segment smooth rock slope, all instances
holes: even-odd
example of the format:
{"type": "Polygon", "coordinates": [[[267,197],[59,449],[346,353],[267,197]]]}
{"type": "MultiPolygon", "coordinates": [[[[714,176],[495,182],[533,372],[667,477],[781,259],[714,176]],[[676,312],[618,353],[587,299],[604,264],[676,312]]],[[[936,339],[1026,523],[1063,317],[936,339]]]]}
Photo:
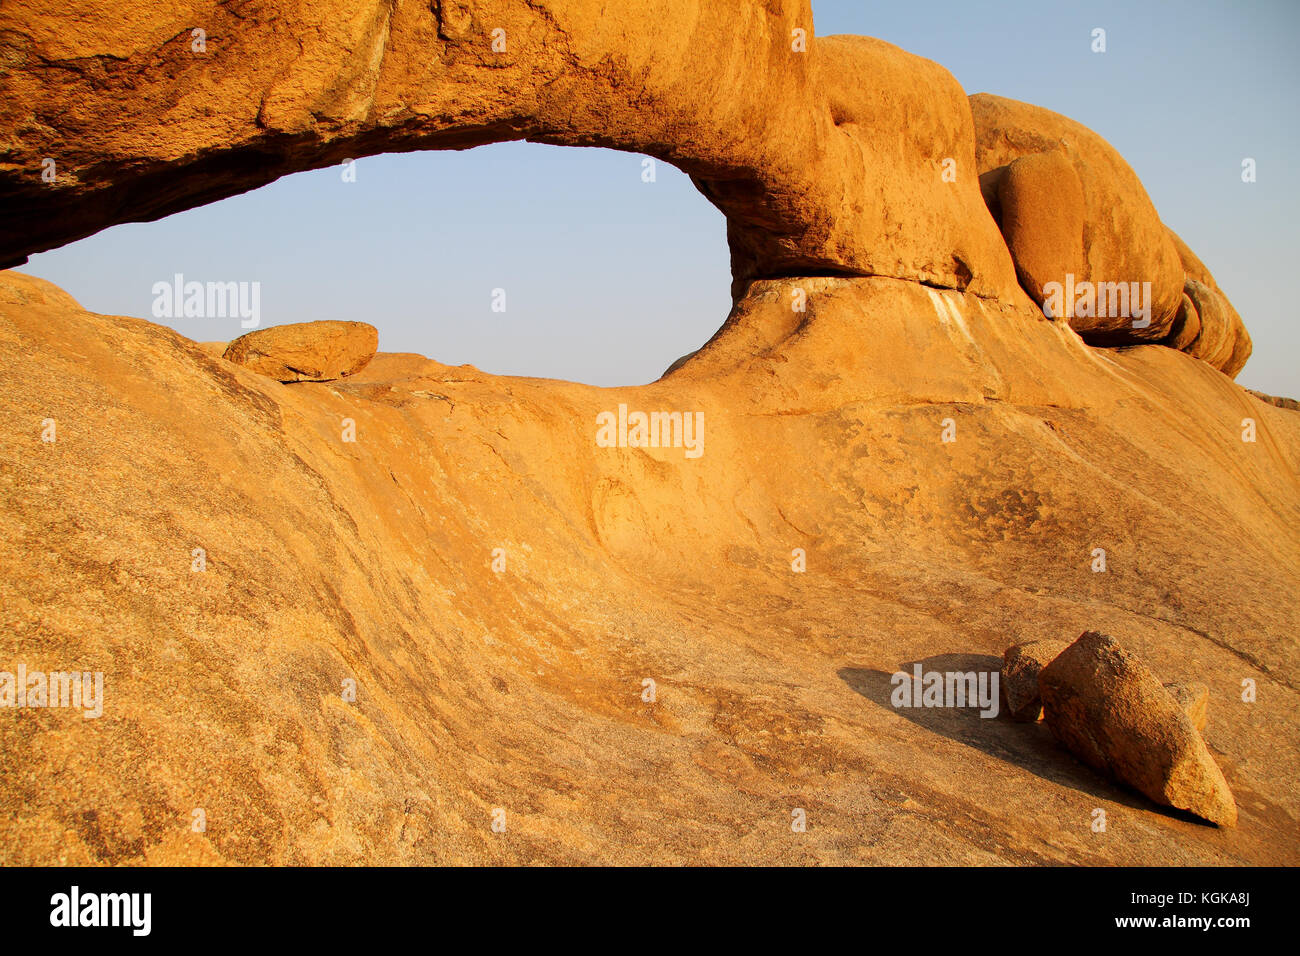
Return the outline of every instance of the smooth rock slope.
{"type": "Polygon", "coordinates": [[[817,37],[807,0],[672,0],[630,5],[568,0],[324,4],[9,0],[0,7],[0,267],[125,221],[147,221],[351,157],[520,139],[640,151],[680,167],[727,217],[734,306],[714,337],[651,385],[607,389],[492,374],[384,352],[335,381],[281,383],[144,319],[91,314],[48,282],[0,272],[0,669],[102,674],[102,714],[0,703],[0,863],[1295,863],[1300,747],[1300,413],[1232,383],[1251,350],[1244,324],[1197,256],[1164,227],[1137,177],[1099,135],[1045,110],[964,91],[942,67],[869,37],[817,37]],[[1078,762],[1038,723],[982,718],[971,709],[892,706],[896,671],[998,672],[1005,647],[1111,632],[1165,680],[1204,683],[1217,704],[1203,742],[1237,800],[1237,828],[1224,831],[1178,816],[1078,762]],[[1080,261],[1090,281],[1152,283],[1151,324],[1116,315],[1044,315],[1041,281],[1080,261]]]}
{"type": "Polygon", "coordinates": [[[5,863],[95,862],[386,863],[455,862],[1295,863],[1297,724],[1295,591],[1300,582],[1299,414],[1260,402],[1209,366],[1165,347],[1099,352],[1030,310],[1016,321],[981,299],[884,279],[807,279],[810,313],[791,322],[789,279],[761,285],[701,353],[659,384],[613,389],[497,377],[412,356],[380,356],[344,382],[281,384],[243,369],[146,320],[88,314],[47,282],[0,274],[0,627],[0,661],[105,672],[104,716],[27,708],[0,713],[0,843],[5,863]],[[890,706],[890,674],[911,667],[996,670],[1006,645],[1091,629],[1114,632],[1165,678],[1206,682],[1222,705],[1204,737],[1240,803],[1238,829],[1221,831],[1171,816],[1078,763],[1039,724],[890,706]],[[704,413],[704,450],[598,447],[596,417],[619,407],[704,413]],[[1240,419],[1257,420],[1258,442],[1241,442],[1240,419]],[[1092,832],[1094,808],[1107,809],[1108,832],[1092,832]],[[793,809],[806,810],[808,832],[791,831],[793,809]],[[1096,547],[1108,553],[1106,572],[1092,571],[1096,547]],[[493,810],[505,811],[506,833],[492,831],[493,810]]]}

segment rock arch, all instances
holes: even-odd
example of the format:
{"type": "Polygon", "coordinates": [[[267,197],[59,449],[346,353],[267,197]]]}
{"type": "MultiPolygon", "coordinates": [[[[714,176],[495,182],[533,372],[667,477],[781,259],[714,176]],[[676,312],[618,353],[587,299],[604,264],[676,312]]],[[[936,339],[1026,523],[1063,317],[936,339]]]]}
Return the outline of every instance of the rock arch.
{"type": "MultiPolygon", "coordinates": [[[[1006,243],[985,205],[978,174],[1006,165],[1008,155],[990,147],[989,110],[972,109],[961,87],[943,67],[872,38],[815,36],[809,0],[670,0],[597,13],[582,0],[381,0],[343,14],[309,0],[281,0],[253,7],[195,0],[155,8],[92,0],[72,10],[41,10],[13,3],[0,13],[0,56],[6,71],[0,98],[0,132],[5,144],[0,190],[7,230],[0,240],[0,268],[124,221],[147,221],[264,185],[288,173],[381,152],[463,148],[516,138],[563,145],[597,145],[649,154],[682,168],[727,218],[735,300],[739,301],[755,279],[826,276],[897,278],[1032,309],[1006,243]],[[53,160],[53,182],[41,177],[53,160]]],[[[1105,344],[1187,337],[1188,313],[1170,244],[1161,261],[1157,321],[1137,334],[1109,329],[1105,344]]],[[[1204,356],[1224,368],[1244,361],[1244,327],[1230,318],[1204,356]]],[[[1104,141],[1089,134],[1078,168],[1128,169],[1104,141]]],[[[1144,193],[1125,196],[1139,222],[1155,216],[1144,193]]],[[[1097,248],[1132,247],[1145,234],[1123,232],[1097,248]]]]}

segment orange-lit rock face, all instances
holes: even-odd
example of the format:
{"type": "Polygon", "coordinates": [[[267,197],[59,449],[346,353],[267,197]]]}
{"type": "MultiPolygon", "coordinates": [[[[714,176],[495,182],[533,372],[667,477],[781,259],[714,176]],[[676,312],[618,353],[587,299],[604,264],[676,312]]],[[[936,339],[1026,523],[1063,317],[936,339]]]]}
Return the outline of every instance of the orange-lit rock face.
{"type": "Polygon", "coordinates": [[[1108,142],[1079,123],[1040,107],[982,93],[969,97],[975,123],[977,159],[985,196],[1006,237],[1024,290],[1039,304],[1047,300],[1046,286],[1056,283],[1055,314],[1068,317],[1071,326],[1095,346],[1157,341],[1186,351],[1235,378],[1250,355],[1251,341],[1240,318],[1217,286],[1211,289],[1205,315],[1193,320],[1183,301],[1184,281],[1209,278],[1208,270],[1183,242],[1163,224],[1136,174],[1108,142]],[[1192,323],[1202,328],[1200,343],[1186,332],[1192,323]]]}
{"type": "MultiPolygon", "coordinates": [[[[0,706],[0,863],[204,863],[654,862],[659,863],[1297,863],[1300,659],[1294,597],[1300,587],[1300,413],[1255,399],[1205,362],[1172,348],[1095,349],[1028,297],[977,180],[977,114],[943,69],[874,40],[816,37],[805,3],[400,2],[345,12],[320,4],[78,4],[8,1],[0,10],[3,259],[13,261],[124,220],[156,217],[351,156],[526,138],[638,150],[680,165],[727,215],[737,301],[715,338],[655,384],[617,389],[500,376],[385,352],[338,381],[283,384],[143,319],[92,315],[50,284],[10,271],[0,283],[0,668],[103,672],[103,715],[0,706]],[[1119,635],[1160,681],[1204,683],[1214,704],[1204,743],[1242,804],[1232,833],[1171,816],[1071,759],[1041,724],[892,706],[891,675],[903,669],[998,671],[1008,645],[1073,638],[1087,629],[1119,635]],[[632,442],[631,411],[692,416],[691,442],[632,442]],[[1122,823],[1123,838],[1094,839],[1096,808],[1122,823]]],[[[1174,245],[1180,344],[1234,366],[1240,341],[1207,271],[1174,245]]],[[[1076,165],[1086,217],[1092,180],[1076,165]]]]}
{"type": "Polygon", "coordinates": [[[1220,826],[1235,826],[1239,815],[1235,799],[1186,708],[1136,657],[1125,652],[1112,637],[1088,631],[1045,666],[1038,677],[1045,721],[1053,733],[1086,763],[1123,781],[1154,800],[1193,813],[1220,826]]]}
{"type": "MultiPolygon", "coordinates": [[[[147,220],[257,187],[289,173],[379,152],[462,147],[512,139],[611,147],[649,154],[681,167],[727,218],[737,298],[754,278],[829,275],[894,277],[1024,304],[1011,256],[980,195],[979,176],[1031,151],[1060,151],[1079,171],[1088,219],[1085,282],[1149,284],[1149,315],[1136,325],[1126,317],[1079,317],[1073,327],[1101,344],[1156,341],[1168,336],[1182,297],[1182,271],[1177,250],[1133,172],[1097,134],[1048,111],[981,94],[970,99],[943,67],[868,37],[816,37],[807,0],[671,0],[614,10],[590,0],[498,0],[360,5],[347,15],[308,0],[280,0],[251,11],[215,4],[95,0],[72,9],[31,0],[15,0],[0,11],[0,53],[9,71],[0,99],[0,135],[7,151],[0,178],[7,228],[0,240],[0,267],[123,221],[147,220]]],[[[1074,266],[1073,237],[1060,235],[1052,256],[1021,264],[1021,279],[1074,266]]],[[[1059,227],[1016,221],[1022,237],[1059,227]]],[[[1054,199],[1048,188],[1031,211],[1054,199]]]]}
{"type": "Polygon", "coordinates": [[[307,0],[284,0],[249,12],[211,3],[100,2],[65,11],[51,4],[16,2],[0,12],[0,42],[12,74],[0,101],[0,132],[9,151],[0,190],[12,218],[0,250],[0,266],[124,220],[149,219],[261,185],[285,174],[379,152],[459,147],[522,138],[561,144],[606,146],[651,154],[685,169],[727,216],[738,288],[753,276],[832,273],[888,275],[999,296],[1016,289],[1010,259],[977,194],[970,115],[962,89],[942,67],[865,37],[817,41],[807,1],[675,0],[637,5],[551,0],[542,5],[521,0],[358,5],[350,15],[307,0]],[[43,158],[54,157],[59,177],[52,185],[39,177],[43,158]],[[955,184],[940,179],[943,159],[952,157],[961,172],[955,184]],[[204,53],[194,52],[193,28],[205,29],[204,53]]]}
{"type": "Polygon", "coordinates": [[[284,325],[247,333],[231,343],[222,353],[224,359],[285,383],[303,381],[329,381],[354,375],[371,361],[377,349],[378,333],[376,328],[366,323],[338,321],[317,321],[284,325]]]}
{"type": "Polygon", "coordinates": [[[104,716],[0,708],[0,857],[5,862],[1093,862],[1298,862],[1288,832],[1300,809],[1291,771],[1300,755],[1296,694],[1300,414],[1260,402],[1206,365],[1172,349],[1093,350],[1061,323],[965,294],[880,278],[759,281],[715,340],[660,383],[617,389],[498,377],[413,356],[380,355],[342,381],[282,385],[144,320],[90,315],[44,281],[0,273],[0,488],[0,666],[104,672],[104,716]],[[909,669],[998,671],[1008,644],[1074,636],[1090,627],[1122,635],[1161,680],[1205,682],[1214,701],[1206,741],[1242,806],[1232,835],[1172,816],[1074,761],[1040,724],[891,706],[890,674],[909,669]],[[702,448],[601,446],[599,418],[620,408],[703,415],[702,448]],[[1124,839],[1090,840],[1095,808],[1104,808],[1124,839]],[[807,313],[790,312],[793,287],[807,290],[807,313]],[[1259,702],[1242,702],[1242,680],[1258,683],[1259,702]],[[806,810],[808,832],[791,832],[793,810],[806,810]],[[1257,442],[1242,442],[1244,416],[1257,422],[1257,442]],[[492,831],[493,810],[505,810],[506,834],[492,831]],[[206,812],[206,832],[191,830],[193,810],[206,812]]]}

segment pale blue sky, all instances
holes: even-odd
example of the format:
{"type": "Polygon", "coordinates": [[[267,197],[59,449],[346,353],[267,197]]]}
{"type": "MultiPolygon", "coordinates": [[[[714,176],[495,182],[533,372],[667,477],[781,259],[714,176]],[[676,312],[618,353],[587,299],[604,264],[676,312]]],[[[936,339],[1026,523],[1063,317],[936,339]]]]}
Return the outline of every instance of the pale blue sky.
{"type": "MultiPolygon", "coordinates": [[[[467,151],[389,155],[360,160],[355,183],[343,183],[336,168],[291,176],[253,192],[152,223],[127,224],[31,259],[25,270],[55,281],[93,311],[150,317],[153,284],[178,272],[199,280],[260,280],[263,326],[316,319],[355,319],[377,325],[383,351],[414,351],[450,364],[470,363],[491,372],[564,378],[602,385],[643,383],[706,340],[726,317],[730,276],[723,217],[675,169],[659,162],[655,183],[643,183],[639,155],[510,142],[467,151]],[[491,311],[492,289],[507,289],[507,312],[491,311]]],[[[1300,2],[1019,2],[910,4],[814,0],[817,34],[856,33],[876,36],[945,65],[968,92],[986,91],[1045,106],[1078,120],[1107,138],[1135,168],[1164,219],[1200,255],[1245,319],[1256,349],[1239,382],[1275,394],[1300,396],[1300,334],[1289,289],[1300,224],[1295,158],[1300,152],[1295,103],[1300,91],[1300,2]],[[1258,182],[1241,183],[1242,158],[1257,159],[1258,182]],[[1091,53],[1091,31],[1107,30],[1108,52],[1091,53]]],[[[242,333],[237,318],[170,322],[196,340],[228,340],[242,333]]]]}

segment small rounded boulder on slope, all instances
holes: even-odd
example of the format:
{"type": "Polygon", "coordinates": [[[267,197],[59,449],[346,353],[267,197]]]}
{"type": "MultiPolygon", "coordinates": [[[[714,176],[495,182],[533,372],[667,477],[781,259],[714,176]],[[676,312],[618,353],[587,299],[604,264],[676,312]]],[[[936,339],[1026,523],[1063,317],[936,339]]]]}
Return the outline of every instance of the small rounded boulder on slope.
{"type": "Polygon", "coordinates": [[[350,321],[316,321],[276,326],[251,332],[231,342],[224,352],[224,359],[284,383],[308,381],[330,381],[356,374],[369,363],[377,351],[378,333],[376,328],[366,323],[350,321]]]}

